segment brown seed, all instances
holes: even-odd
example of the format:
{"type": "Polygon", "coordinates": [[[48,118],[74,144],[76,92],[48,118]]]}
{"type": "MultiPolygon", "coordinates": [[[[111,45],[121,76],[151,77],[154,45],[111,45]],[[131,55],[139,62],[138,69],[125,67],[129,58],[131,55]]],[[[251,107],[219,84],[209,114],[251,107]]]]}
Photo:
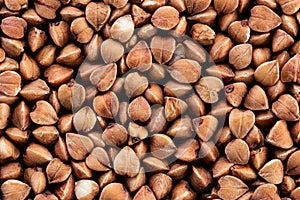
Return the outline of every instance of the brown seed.
{"type": "Polygon", "coordinates": [[[1,28],[3,32],[3,33],[12,38],[16,39],[20,39],[24,37],[27,26],[27,22],[23,19],[18,17],[10,16],[12,17],[7,17],[3,19],[2,20],[1,24],[1,28]]]}
{"type": "Polygon", "coordinates": [[[169,128],[166,133],[168,135],[175,138],[188,138],[192,136],[192,125],[191,120],[189,116],[185,116],[181,118],[180,118],[175,121],[174,122],[169,128]]]}
{"type": "Polygon", "coordinates": [[[282,22],[282,29],[292,36],[296,36],[298,33],[298,31],[299,27],[298,27],[296,18],[292,16],[288,15],[283,15],[281,16],[282,22]]]}
{"type": "Polygon", "coordinates": [[[172,180],[168,175],[161,173],[159,173],[154,175],[149,178],[149,183],[150,187],[158,200],[162,199],[168,195],[171,191],[173,183],[172,184],[172,180]]]}
{"type": "Polygon", "coordinates": [[[297,187],[296,186],[294,179],[290,176],[284,176],[283,179],[282,183],[280,185],[280,192],[282,192],[284,194],[288,194],[297,187]]]}
{"type": "Polygon", "coordinates": [[[104,3],[109,4],[117,8],[122,8],[127,4],[128,0],[121,0],[117,1],[111,0],[104,0],[104,3]]]}
{"type": "Polygon", "coordinates": [[[60,15],[63,20],[70,23],[70,22],[76,18],[80,17],[84,15],[84,11],[83,11],[78,8],[70,6],[65,6],[67,7],[63,7],[60,12],[60,15]]]}
{"type": "Polygon", "coordinates": [[[251,129],[247,135],[244,140],[246,141],[250,149],[253,149],[264,145],[264,136],[261,131],[258,127],[254,125],[252,129],[251,129]]]}
{"type": "MultiPolygon", "coordinates": [[[[234,38],[233,35],[237,34],[235,32],[240,30],[240,23],[239,25],[236,21],[238,18],[237,12],[235,11],[232,12],[221,16],[220,17],[218,21],[219,25],[221,31],[226,31],[229,27],[231,23],[235,22],[233,27],[238,27],[238,29],[235,29],[235,28],[229,31],[228,29],[228,32],[231,36],[232,35],[231,37],[234,38]]],[[[243,34],[242,34],[243,36],[241,38],[245,35],[243,34]]],[[[239,38],[238,34],[237,37],[239,38]]],[[[217,13],[216,10],[215,12],[217,13]]]]}
{"type": "Polygon", "coordinates": [[[138,190],[144,185],[145,185],[147,180],[146,181],[146,176],[145,171],[143,167],[141,167],[139,172],[138,172],[137,176],[130,178],[126,178],[125,181],[128,188],[130,192],[134,192],[138,190]]]}
{"type": "Polygon", "coordinates": [[[21,81],[22,81],[21,77],[17,72],[11,71],[7,71],[0,73],[0,87],[1,93],[2,93],[9,96],[15,96],[18,94],[21,89],[21,81]]]}
{"type": "Polygon", "coordinates": [[[110,6],[107,5],[102,2],[97,2],[99,3],[94,2],[90,2],[86,7],[85,11],[87,20],[93,27],[96,31],[99,31],[102,27],[108,20],[111,12],[111,10],[110,6]]]}
{"type": "Polygon", "coordinates": [[[204,141],[208,141],[212,136],[216,130],[217,128],[218,123],[218,119],[211,115],[206,115],[201,117],[193,119],[193,123],[195,131],[200,139],[204,141]]]}
{"type": "Polygon", "coordinates": [[[67,45],[66,45],[59,53],[56,58],[56,61],[61,64],[68,65],[72,67],[74,67],[80,65],[83,61],[83,56],[80,54],[82,53],[80,48],[74,44],[72,43],[67,45]]]}
{"type": "Polygon", "coordinates": [[[24,200],[26,199],[30,192],[31,188],[26,184],[18,180],[8,180],[4,182],[1,187],[2,196],[3,200],[15,199],[24,200]]]}
{"type": "Polygon", "coordinates": [[[79,111],[74,114],[73,121],[74,128],[78,131],[76,132],[84,131],[82,132],[87,132],[91,131],[94,127],[96,123],[97,117],[96,119],[96,115],[94,112],[89,106],[82,107],[79,111]]]}
{"type": "Polygon", "coordinates": [[[266,147],[262,147],[251,151],[251,155],[250,162],[254,167],[257,170],[261,169],[261,168],[267,161],[268,152],[268,148],[266,147]]]}
{"type": "Polygon", "coordinates": [[[24,154],[23,155],[23,160],[26,166],[31,166],[33,167],[38,166],[43,166],[53,159],[52,155],[51,154],[46,147],[36,143],[31,143],[26,149],[24,154]]]}
{"type": "Polygon", "coordinates": [[[35,80],[39,77],[41,72],[40,73],[40,68],[38,66],[37,62],[35,60],[25,53],[24,53],[20,62],[20,73],[23,79],[26,80],[35,80]]]}
{"type": "Polygon", "coordinates": [[[206,109],[204,103],[200,98],[198,95],[194,94],[192,95],[186,99],[187,105],[188,103],[189,108],[193,115],[194,114],[196,116],[201,116],[206,114],[206,109]]]}
{"type": "Polygon", "coordinates": [[[143,72],[148,70],[151,68],[152,62],[152,55],[150,50],[146,42],[144,41],[140,41],[130,50],[126,58],[126,63],[128,67],[128,68],[132,69],[133,68],[137,68],[138,70],[143,72]]]}
{"type": "Polygon", "coordinates": [[[137,27],[144,24],[151,18],[151,14],[147,13],[146,11],[134,4],[133,3],[131,12],[132,14],[133,20],[135,27],[137,27]]]}
{"type": "Polygon", "coordinates": [[[126,144],[128,135],[127,131],[122,125],[115,123],[110,123],[104,131],[102,137],[103,140],[106,144],[114,146],[121,146],[125,144],[126,144]]]}
{"type": "Polygon", "coordinates": [[[1,164],[5,162],[10,160],[14,161],[15,160],[19,157],[20,153],[19,149],[16,148],[13,143],[12,143],[3,136],[0,137],[0,142],[2,149],[1,147],[0,156],[0,162],[1,164]]]}
{"type": "Polygon", "coordinates": [[[69,153],[68,155],[67,147],[65,142],[62,138],[62,137],[59,136],[56,142],[53,147],[53,154],[57,157],[63,161],[65,161],[69,160],[69,153]]]}
{"type": "Polygon", "coordinates": [[[199,79],[201,75],[201,67],[198,62],[188,59],[180,59],[175,62],[168,68],[168,72],[171,74],[172,78],[181,83],[194,83],[199,80],[199,79]]]}
{"type": "Polygon", "coordinates": [[[256,188],[253,194],[251,199],[254,200],[269,199],[276,200],[280,200],[281,198],[279,196],[277,188],[274,184],[264,184],[256,188]]]}
{"type": "Polygon", "coordinates": [[[196,200],[197,198],[197,193],[191,189],[188,182],[184,180],[182,180],[176,185],[174,187],[172,191],[172,195],[171,200],[180,199],[185,199],[196,200]]]}
{"type": "Polygon", "coordinates": [[[124,87],[126,94],[129,98],[133,98],[138,96],[142,94],[146,90],[148,86],[148,82],[147,77],[141,75],[137,72],[133,72],[133,73],[128,74],[125,79],[124,83],[124,87]]]}
{"type": "Polygon", "coordinates": [[[281,80],[284,82],[295,82],[299,84],[300,84],[300,73],[298,69],[299,69],[300,65],[299,66],[300,60],[300,54],[297,54],[290,59],[289,59],[283,67],[281,71],[281,80]]]}
{"type": "Polygon", "coordinates": [[[192,170],[190,175],[189,176],[190,183],[193,188],[198,192],[202,192],[212,184],[212,177],[209,171],[208,172],[205,168],[192,165],[192,170]]]}
{"type": "Polygon", "coordinates": [[[133,150],[128,146],[126,146],[118,153],[114,160],[114,164],[113,162],[115,172],[120,175],[129,177],[133,177],[137,175],[140,169],[140,163],[138,158],[133,150]]]}
{"type": "Polygon", "coordinates": [[[240,139],[236,139],[234,140],[233,140],[229,143],[226,145],[225,152],[227,159],[235,164],[239,164],[243,165],[248,163],[250,157],[250,153],[249,148],[246,142],[240,139]]]}
{"type": "Polygon", "coordinates": [[[300,187],[298,187],[292,191],[290,197],[294,199],[297,199],[299,197],[300,193],[300,187]]]}
{"type": "Polygon", "coordinates": [[[19,179],[23,173],[23,170],[21,164],[17,162],[11,162],[9,163],[3,164],[0,168],[1,173],[0,176],[0,180],[3,181],[11,179],[19,179]]]}
{"type": "Polygon", "coordinates": [[[41,100],[36,103],[36,108],[30,113],[30,117],[33,122],[40,125],[51,125],[55,124],[58,120],[57,114],[56,113],[53,107],[47,102],[43,100],[41,100]]]}
{"type": "Polygon", "coordinates": [[[265,62],[258,66],[258,67],[255,71],[254,76],[256,80],[256,81],[260,82],[265,86],[271,86],[275,84],[279,79],[280,72],[279,71],[279,64],[277,60],[272,60],[274,61],[265,62]]]}
{"type": "Polygon", "coordinates": [[[84,52],[87,57],[88,58],[92,61],[96,60],[99,57],[100,53],[100,49],[99,47],[103,41],[102,37],[98,34],[94,34],[94,35],[90,41],[90,42],[84,45],[84,52]]]}
{"type": "Polygon", "coordinates": [[[241,21],[235,21],[230,24],[228,28],[228,32],[230,36],[235,42],[239,43],[243,43],[248,42],[248,41],[250,37],[250,29],[248,25],[248,20],[243,20],[241,21]]]}
{"type": "Polygon", "coordinates": [[[42,168],[27,168],[24,173],[24,178],[25,182],[26,182],[30,185],[32,189],[35,194],[38,194],[42,192],[46,189],[46,186],[47,182],[46,177],[43,171],[42,172],[42,168]]]}
{"type": "Polygon", "coordinates": [[[178,180],[182,179],[187,175],[188,165],[186,163],[178,161],[176,161],[171,164],[170,165],[170,169],[168,173],[166,174],[168,175],[174,179],[174,180],[178,180]]]}
{"type": "Polygon", "coordinates": [[[300,133],[299,129],[300,123],[299,121],[297,122],[292,126],[290,130],[291,134],[292,137],[294,142],[297,143],[299,143],[300,141],[300,133]]]}
{"type": "Polygon", "coordinates": [[[278,159],[274,159],[268,162],[262,167],[258,173],[260,176],[270,183],[276,184],[280,184],[282,182],[284,174],[284,168],[282,162],[278,159]]]}
{"type": "Polygon", "coordinates": [[[129,200],[131,199],[130,195],[125,187],[120,183],[111,183],[107,185],[103,188],[103,189],[100,195],[100,196],[99,200],[108,200],[112,199],[117,200],[129,200]]]}
{"type": "Polygon", "coordinates": [[[273,36],[272,45],[272,51],[274,52],[278,52],[287,48],[293,44],[294,44],[294,40],[289,34],[284,31],[280,29],[277,29],[273,36]]]}
{"type": "Polygon", "coordinates": [[[299,12],[300,7],[299,5],[299,1],[295,0],[290,1],[284,0],[277,0],[276,2],[279,4],[284,14],[290,15],[295,14],[298,10],[299,12]]]}
{"type": "Polygon", "coordinates": [[[270,48],[255,48],[253,51],[252,61],[255,67],[257,67],[262,64],[270,60],[271,58],[271,52],[270,48]]]}
{"type": "Polygon", "coordinates": [[[154,194],[150,188],[146,185],[145,185],[141,187],[134,197],[133,200],[156,200],[156,198],[154,194]]]}
{"type": "MultiPolygon", "coordinates": [[[[208,7],[207,9],[203,11],[198,14],[191,16],[190,15],[187,19],[190,21],[195,22],[202,23],[206,24],[211,25],[213,24],[216,18],[217,14],[216,10],[212,7],[208,7]]],[[[186,1],[189,2],[193,2],[191,1],[186,1]]],[[[197,2],[198,4],[198,1],[194,1],[197,2]]]]}
{"type": "Polygon", "coordinates": [[[65,67],[59,64],[53,64],[44,71],[44,75],[50,85],[55,86],[59,86],[69,81],[70,81],[71,78],[74,72],[74,70],[68,67],[65,67]]]}
{"type": "Polygon", "coordinates": [[[76,182],[75,183],[75,190],[74,188],[75,195],[78,200],[83,200],[94,199],[94,198],[99,192],[99,187],[97,183],[95,181],[91,180],[80,180],[76,182]]]}
{"type": "Polygon", "coordinates": [[[45,46],[36,54],[36,61],[41,65],[45,67],[49,66],[54,63],[57,49],[58,48],[54,45],[50,45],[52,44],[45,46]]]}
{"type": "Polygon", "coordinates": [[[141,140],[142,140],[148,137],[148,130],[144,127],[137,124],[133,122],[129,122],[128,129],[128,130],[130,137],[128,143],[130,145],[137,143],[141,140]]]}
{"type": "Polygon", "coordinates": [[[274,12],[269,8],[265,6],[261,5],[257,5],[252,8],[250,12],[251,12],[249,20],[249,25],[252,30],[259,32],[264,32],[262,33],[268,32],[274,29],[280,25],[281,23],[282,22],[280,17],[274,12]]]}
{"type": "Polygon", "coordinates": [[[66,45],[69,40],[70,32],[70,28],[68,23],[64,21],[58,21],[60,22],[50,23],[49,26],[49,33],[53,41],[57,46],[62,47],[66,45]]]}
{"type": "Polygon", "coordinates": [[[51,145],[55,142],[59,135],[59,133],[55,126],[42,126],[37,128],[32,131],[32,135],[35,136],[33,137],[43,144],[47,145],[51,145]]]}
{"type": "Polygon", "coordinates": [[[282,120],[280,120],[276,122],[276,123],[272,128],[269,133],[266,137],[266,141],[274,146],[282,148],[287,149],[291,148],[293,145],[293,141],[289,131],[287,125],[286,121],[282,120]]]}
{"type": "Polygon", "coordinates": [[[299,162],[299,158],[298,160],[300,153],[300,151],[296,151],[292,153],[288,159],[286,167],[286,173],[289,175],[299,175],[300,173],[299,162]]]}
{"type": "Polygon", "coordinates": [[[93,103],[94,109],[97,115],[102,117],[109,118],[113,118],[117,115],[119,108],[119,103],[118,98],[115,93],[111,92],[108,92],[102,95],[99,95],[95,97],[93,103]]]}
{"type": "Polygon", "coordinates": [[[61,133],[64,134],[68,132],[72,132],[73,128],[73,114],[68,114],[60,116],[60,118],[57,125],[58,128],[61,133]]]}
{"type": "Polygon", "coordinates": [[[124,7],[115,9],[112,11],[108,21],[111,24],[117,19],[120,17],[125,15],[130,12],[131,8],[131,4],[129,3],[127,3],[124,7]]]}
{"type": "Polygon", "coordinates": [[[56,18],[56,12],[61,6],[61,4],[59,0],[53,0],[49,1],[45,0],[39,0],[35,2],[34,3],[35,9],[38,14],[42,17],[48,19],[52,19],[56,18]]]}
{"type": "Polygon", "coordinates": [[[238,6],[239,2],[238,0],[230,1],[214,0],[214,7],[219,14],[227,14],[233,12],[238,6]]]}
{"type": "Polygon", "coordinates": [[[191,1],[185,0],[185,2],[188,12],[192,15],[194,15],[204,11],[208,8],[211,2],[211,0],[206,0],[201,2],[194,0],[191,1]]]}
{"type": "Polygon", "coordinates": [[[0,103],[0,114],[1,112],[0,121],[0,130],[5,129],[6,127],[9,123],[9,119],[11,115],[11,113],[10,106],[4,103],[0,103]]]}
{"type": "MultiPolygon", "coordinates": [[[[272,86],[267,88],[267,92],[268,98],[272,101],[273,101],[286,92],[286,86],[283,82],[279,80],[276,84],[272,86]]],[[[291,93],[295,95],[293,95],[295,98],[296,94],[294,90],[293,92],[293,86],[291,86],[291,93]]]]}
{"type": "Polygon", "coordinates": [[[235,137],[240,138],[244,138],[252,128],[254,125],[255,121],[255,117],[254,113],[250,110],[245,110],[247,111],[236,109],[235,109],[231,111],[229,117],[229,125],[230,129],[235,137]]]}
{"type": "Polygon", "coordinates": [[[97,180],[98,184],[99,184],[99,188],[102,189],[107,185],[115,181],[117,181],[117,179],[116,175],[113,170],[111,170],[107,172],[101,174],[97,180]]]}
{"type": "Polygon", "coordinates": [[[140,96],[136,98],[129,104],[128,109],[128,115],[132,120],[136,121],[145,122],[150,118],[151,114],[151,109],[149,104],[145,98],[141,96],[140,96]]]}
{"type": "Polygon", "coordinates": [[[212,170],[213,178],[218,178],[229,174],[230,173],[230,169],[234,164],[230,162],[224,157],[220,157],[214,164],[212,167],[212,170]]]}
{"type": "Polygon", "coordinates": [[[175,27],[179,22],[179,12],[174,8],[170,6],[162,6],[156,10],[152,16],[151,21],[155,27],[165,30],[169,30],[175,27]]]}
{"type": "Polygon", "coordinates": [[[251,83],[253,80],[254,78],[253,74],[254,76],[254,71],[251,67],[247,68],[243,70],[239,70],[235,72],[234,81],[239,82],[245,82],[247,84],[251,83]]]}
{"type": "Polygon", "coordinates": [[[0,66],[0,72],[9,71],[16,71],[20,69],[19,64],[16,60],[8,58],[5,57],[5,52],[1,47],[0,49],[0,61],[1,61],[0,66]],[[1,54],[3,55],[1,60],[1,55],[1,54]]]}
{"type": "Polygon", "coordinates": [[[232,175],[236,177],[241,179],[243,181],[252,181],[256,180],[257,176],[256,172],[255,170],[251,168],[251,166],[247,164],[248,165],[235,165],[231,167],[231,169],[232,175]]]}
{"type": "Polygon", "coordinates": [[[218,93],[224,86],[222,81],[218,78],[211,76],[208,76],[201,78],[196,84],[194,87],[197,93],[202,100],[206,103],[214,103],[218,101],[219,97],[218,98],[218,93]]]}
{"type": "Polygon", "coordinates": [[[29,126],[31,124],[30,117],[30,109],[27,104],[23,101],[21,101],[15,108],[12,115],[12,123],[17,127],[22,130],[26,130],[29,126]]]}
{"type": "MultiPolygon", "coordinates": [[[[199,144],[197,140],[193,139],[187,139],[187,140],[178,145],[177,151],[175,155],[175,157],[182,161],[187,162],[193,162],[198,160],[199,154],[198,156],[199,150],[199,144]]],[[[176,150],[176,146],[174,149],[176,150]]]]}
{"type": "Polygon", "coordinates": [[[183,42],[184,46],[182,47],[178,46],[181,47],[176,51],[175,49],[175,55],[178,55],[178,52],[180,56],[177,59],[176,57],[176,61],[180,59],[181,58],[187,58],[196,61],[200,63],[204,63],[206,60],[206,53],[203,48],[193,41],[188,39],[183,42]],[[182,48],[184,47],[184,49],[179,49],[182,48]]]}
{"type": "Polygon", "coordinates": [[[227,101],[233,106],[235,107],[239,107],[241,105],[242,101],[245,96],[247,92],[247,87],[245,83],[241,82],[238,82],[228,85],[225,86],[225,92],[227,101]]]}
{"type": "Polygon", "coordinates": [[[23,18],[29,23],[33,25],[33,26],[37,26],[42,24],[45,23],[46,19],[43,18],[39,16],[35,10],[31,8],[31,9],[26,10],[23,14],[22,17],[23,18]]]}
{"type": "Polygon", "coordinates": [[[153,134],[150,139],[150,150],[153,156],[160,159],[164,159],[170,156],[175,153],[177,149],[173,141],[169,136],[162,134],[153,134]]]}
{"type": "Polygon", "coordinates": [[[124,15],[117,19],[112,25],[110,30],[111,38],[118,40],[123,43],[128,41],[132,36],[134,31],[134,23],[132,19],[131,15],[124,15]]]}
{"type": "Polygon", "coordinates": [[[225,200],[236,199],[237,199],[247,192],[249,189],[247,185],[242,181],[234,176],[227,175],[222,177],[221,177],[218,182],[219,186],[219,190],[217,192],[218,196],[225,200]]]}
{"type": "Polygon", "coordinates": [[[110,64],[103,66],[102,66],[93,71],[90,76],[90,81],[93,85],[97,85],[98,90],[102,92],[104,92],[110,89],[114,83],[117,75],[117,65],[113,63],[114,64],[110,64]]]}
{"type": "Polygon", "coordinates": [[[88,43],[92,38],[93,34],[93,30],[88,24],[85,18],[83,17],[79,17],[72,21],[70,28],[71,31],[74,35],[76,39],[79,43],[88,43]]]}
{"type": "Polygon", "coordinates": [[[63,200],[74,199],[74,189],[75,185],[73,176],[71,174],[67,181],[66,181],[59,185],[55,187],[53,191],[58,198],[63,200]]]}
{"type": "Polygon", "coordinates": [[[299,109],[298,102],[292,96],[288,94],[284,94],[279,97],[279,99],[272,104],[272,111],[278,118],[289,121],[297,121],[299,118],[299,109]]]}
{"type": "Polygon", "coordinates": [[[38,79],[25,85],[20,92],[21,96],[26,99],[26,100],[31,102],[41,100],[46,99],[50,93],[50,89],[44,80],[40,79],[38,79]]]}
{"type": "Polygon", "coordinates": [[[233,46],[233,43],[230,38],[225,36],[226,35],[221,34],[217,34],[213,44],[209,52],[211,57],[214,62],[217,62],[225,60],[228,57],[229,53],[229,52],[233,46]]]}
{"type": "Polygon", "coordinates": [[[147,129],[148,129],[150,133],[160,132],[166,129],[167,121],[166,123],[165,111],[163,107],[155,107],[151,112],[151,116],[149,121],[147,125],[147,129]]]}
{"type": "Polygon", "coordinates": [[[180,99],[172,97],[166,97],[164,98],[165,106],[165,115],[168,122],[172,121],[182,114],[187,110],[188,106],[185,102],[180,99]]]}
{"type": "Polygon", "coordinates": [[[124,52],[124,47],[118,42],[111,39],[108,39],[101,43],[101,45],[100,49],[101,55],[105,63],[109,64],[118,61],[122,56],[124,52]],[[113,47],[115,48],[110,48],[113,47]]]}
{"type": "Polygon", "coordinates": [[[93,174],[91,169],[89,168],[88,167],[85,162],[79,162],[71,161],[72,171],[73,172],[75,177],[79,179],[86,179],[91,178],[93,174]]]}
{"type": "Polygon", "coordinates": [[[27,36],[28,42],[29,47],[32,52],[35,52],[42,47],[46,43],[47,39],[47,37],[44,31],[39,29],[35,27],[29,29],[28,34],[28,38],[27,36]]]}
{"type": "Polygon", "coordinates": [[[160,64],[164,64],[170,61],[172,57],[175,50],[175,42],[174,38],[170,37],[168,37],[154,36],[151,41],[150,48],[155,60],[160,64]]]}
{"type": "Polygon", "coordinates": [[[224,126],[219,132],[218,130],[217,137],[217,141],[216,145],[219,146],[226,146],[226,144],[232,140],[233,136],[231,133],[231,131],[229,127],[228,126],[224,126]]]}
{"type": "Polygon", "coordinates": [[[5,0],[4,2],[6,7],[10,10],[15,11],[20,11],[22,9],[26,9],[28,6],[28,1],[26,0],[21,0],[13,1],[5,0]]]}
{"type": "Polygon", "coordinates": [[[238,70],[246,68],[249,66],[252,60],[252,49],[253,49],[251,44],[240,44],[235,46],[230,50],[229,55],[229,63],[231,64],[238,70]]]}
{"type": "Polygon", "coordinates": [[[215,37],[216,36],[214,31],[207,25],[199,23],[198,23],[194,25],[193,24],[191,31],[192,38],[197,41],[202,45],[212,45],[214,41],[215,37]]]}
{"type": "Polygon", "coordinates": [[[1,47],[5,50],[6,54],[10,57],[15,58],[19,57],[24,51],[25,42],[20,40],[13,39],[1,37],[1,47]]]}
{"type": "Polygon", "coordinates": [[[144,95],[146,99],[147,99],[150,104],[162,104],[163,102],[163,93],[162,89],[159,85],[154,83],[150,83],[148,87],[145,91],[144,95]]]}
{"type": "MultiPolygon", "coordinates": [[[[23,131],[20,129],[16,127],[10,127],[5,130],[6,135],[8,136],[10,140],[17,144],[21,145],[25,145],[28,141],[29,136],[29,132],[27,131],[23,131]]],[[[3,113],[2,111],[1,113],[3,113]]]]}
{"type": "Polygon", "coordinates": [[[143,163],[147,170],[148,171],[155,172],[159,173],[160,172],[168,171],[169,169],[169,167],[167,163],[166,162],[154,157],[145,157],[147,158],[143,159],[143,163]]]}
{"type": "Polygon", "coordinates": [[[95,147],[97,148],[94,148],[90,155],[87,157],[85,161],[87,166],[91,169],[97,171],[108,171],[111,166],[108,154],[107,154],[106,150],[100,147],[95,147]]]}
{"type": "Polygon", "coordinates": [[[249,91],[245,99],[244,104],[245,107],[251,110],[265,110],[269,109],[269,104],[268,99],[265,92],[260,86],[256,85],[254,85],[249,91]]]}
{"type": "Polygon", "coordinates": [[[75,160],[81,160],[85,159],[86,155],[93,149],[94,145],[90,138],[86,136],[73,133],[67,133],[66,136],[66,141],[67,149],[71,157],[75,160]]]}

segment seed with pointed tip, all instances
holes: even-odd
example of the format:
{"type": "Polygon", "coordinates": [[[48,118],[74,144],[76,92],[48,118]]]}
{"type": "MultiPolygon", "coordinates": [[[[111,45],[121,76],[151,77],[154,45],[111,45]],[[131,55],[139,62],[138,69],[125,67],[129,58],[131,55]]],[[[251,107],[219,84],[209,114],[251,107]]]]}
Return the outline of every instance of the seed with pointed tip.
{"type": "Polygon", "coordinates": [[[154,175],[149,178],[149,185],[155,195],[158,200],[162,199],[168,195],[171,191],[173,184],[172,180],[168,175],[161,173],[159,173],[154,175]]]}
{"type": "Polygon", "coordinates": [[[94,145],[90,138],[86,136],[73,133],[67,133],[66,136],[66,141],[67,149],[71,157],[75,160],[81,160],[85,159],[86,155],[93,149],[94,145]]]}
{"type": "Polygon", "coordinates": [[[126,184],[130,192],[134,192],[141,188],[145,184],[147,180],[145,171],[143,167],[141,167],[139,172],[138,172],[137,176],[133,177],[126,178],[125,181],[126,184]]]}
{"type": "Polygon", "coordinates": [[[213,135],[217,128],[218,123],[218,119],[211,115],[206,115],[201,117],[200,117],[192,120],[194,127],[194,129],[200,139],[204,141],[208,141],[213,135]]]}
{"type": "Polygon", "coordinates": [[[134,200],[156,200],[156,198],[152,190],[146,185],[144,185],[144,187],[143,185],[135,195],[133,199],[134,200]]]}
{"type": "Polygon", "coordinates": [[[224,157],[220,157],[214,164],[212,168],[213,178],[218,178],[222,176],[228,175],[230,173],[230,169],[234,164],[230,162],[224,157]]]}
{"type": "Polygon", "coordinates": [[[269,133],[266,137],[266,142],[267,142],[277,147],[288,149],[292,147],[293,145],[293,141],[287,126],[287,124],[285,120],[280,120],[276,122],[276,123],[271,129],[269,133]]]}
{"type": "Polygon", "coordinates": [[[276,186],[276,185],[268,183],[269,184],[263,184],[256,188],[253,194],[251,199],[254,200],[269,199],[276,200],[280,200],[281,198],[279,197],[278,190],[276,186]]]}
{"type": "Polygon", "coordinates": [[[282,162],[278,159],[274,159],[268,162],[262,167],[258,173],[260,176],[270,183],[276,184],[280,184],[282,182],[284,174],[284,168],[282,162]]]}
{"type": "Polygon", "coordinates": [[[160,159],[164,159],[170,156],[175,153],[177,149],[172,139],[168,136],[164,134],[153,134],[150,139],[150,150],[153,156],[154,156],[160,159]]]}
{"type": "Polygon", "coordinates": [[[244,104],[245,107],[252,110],[266,110],[269,108],[269,104],[268,99],[265,92],[260,86],[256,85],[255,84],[249,91],[245,99],[244,104]]]}
{"type": "Polygon", "coordinates": [[[76,182],[75,183],[75,187],[74,191],[77,199],[80,200],[90,200],[94,199],[94,198],[99,192],[99,187],[97,183],[95,181],[91,180],[80,180],[76,182]]]}
{"type": "Polygon", "coordinates": [[[116,173],[120,175],[129,177],[133,177],[137,175],[140,169],[140,162],[134,151],[128,146],[126,146],[118,153],[114,160],[114,169],[116,173]]]}
{"type": "Polygon", "coordinates": [[[230,112],[229,117],[229,125],[230,129],[235,137],[240,138],[244,138],[253,127],[255,122],[255,117],[254,113],[250,110],[244,110],[234,109],[230,112]]]}
{"type": "Polygon", "coordinates": [[[1,185],[1,189],[2,195],[3,200],[10,200],[12,199],[25,200],[28,195],[29,195],[31,188],[26,184],[18,180],[7,180],[1,185]]]}
{"type": "Polygon", "coordinates": [[[103,188],[102,192],[101,192],[99,200],[112,200],[110,199],[119,200],[129,200],[131,199],[130,195],[124,186],[120,183],[111,183],[109,184],[103,188]]]}
{"type": "Polygon", "coordinates": [[[295,98],[288,94],[284,94],[280,96],[277,101],[273,102],[272,107],[272,112],[279,118],[288,121],[296,121],[300,118],[299,111],[299,107],[298,103],[295,98]]]}
{"type": "Polygon", "coordinates": [[[151,109],[149,104],[146,99],[142,96],[140,96],[136,98],[129,104],[128,109],[128,114],[131,119],[135,121],[145,122],[150,118],[151,114],[151,109]]]}
{"type": "Polygon", "coordinates": [[[218,193],[217,191],[218,196],[225,200],[236,199],[237,199],[247,192],[249,189],[247,185],[244,182],[237,178],[233,176],[228,175],[220,178],[218,182],[219,186],[219,188],[218,193]]]}
{"type": "Polygon", "coordinates": [[[42,192],[46,189],[47,183],[45,174],[42,170],[42,168],[27,168],[24,173],[24,178],[25,182],[27,182],[32,188],[32,189],[36,195],[42,192]]]}
{"type": "Polygon", "coordinates": [[[227,159],[231,162],[235,164],[239,164],[243,165],[248,163],[250,157],[250,153],[249,148],[246,142],[240,139],[234,139],[236,140],[232,140],[230,143],[229,142],[225,148],[225,152],[227,159]]]}
{"type": "Polygon", "coordinates": [[[20,153],[19,149],[16,148],[13,143],[12,143],[7,139],[3,136],[1,136],[0,139],[0,143],[1,147],[0,152],[0,163],[3,163],[10,160],[15,160],[19,157],[20,153]]]}
{"type": "Polygon", "coordinates": [[[190,175],[189,178],[191,185],[197,192],[202,192],[211,185],[213,180],[212,179],[211,173],[204,168],[199,166],[200,167],[192,165],[192,170],[190,175]]]}

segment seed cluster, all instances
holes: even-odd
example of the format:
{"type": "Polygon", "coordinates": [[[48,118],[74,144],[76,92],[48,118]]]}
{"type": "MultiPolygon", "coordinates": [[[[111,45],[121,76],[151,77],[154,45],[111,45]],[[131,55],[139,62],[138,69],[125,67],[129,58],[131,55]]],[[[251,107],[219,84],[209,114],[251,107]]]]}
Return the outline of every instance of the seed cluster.
{"type": "Polygon", "coordinates": [[[0,0],[0,199],[7,200],[70,200],[74,199],[83,200],[153,200],[157,199],[184,200],[211,199],[238,200],[300,200],[300,115],[299,111],[300,91],[300,42],[299,38],[300,16],[300,0],[106,0],[100,1],[80,0],[0,0]]]}

